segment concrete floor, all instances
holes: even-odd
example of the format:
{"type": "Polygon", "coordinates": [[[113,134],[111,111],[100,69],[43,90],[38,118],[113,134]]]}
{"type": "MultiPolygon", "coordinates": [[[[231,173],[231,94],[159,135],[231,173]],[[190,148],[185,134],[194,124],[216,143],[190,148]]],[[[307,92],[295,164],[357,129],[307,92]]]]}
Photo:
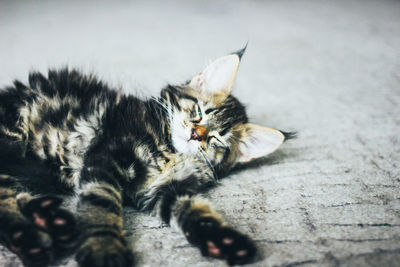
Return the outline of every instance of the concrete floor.
{"type": "MultiPolygon", "coordinates": [[[[328,1],[324,0],[236,1],[160,1],[152,1],[46,1],[0,1],[0,86],[6,86],[14,77],[26,81],[29,70],[40,70],[67,65],[94,72],[113,85],[143,96],[154,95],[167,83],[182,82],[201,70],[209,60],[240,48],[249,41],[233,93],[246,103],[253,122],[299,132],[298,139],[285,144],[282,149],[264,161],[231,175],[222,181],[222,185],[208,193],[232,225],[254,237],[264,256],[253,266],[399,266],[400,262],[400,45],[400,1],[366,0],[328,1]]],[[[157,218],[127,209],[126,214],[126,230],[133,244],[139,266],[225,266],[222,262],[201,257],[199,251],[187,244],[182,234],[161,225],[157,218]]],[[[20,266],[19,260],[0,246],[0,266],[20,266]]]]}

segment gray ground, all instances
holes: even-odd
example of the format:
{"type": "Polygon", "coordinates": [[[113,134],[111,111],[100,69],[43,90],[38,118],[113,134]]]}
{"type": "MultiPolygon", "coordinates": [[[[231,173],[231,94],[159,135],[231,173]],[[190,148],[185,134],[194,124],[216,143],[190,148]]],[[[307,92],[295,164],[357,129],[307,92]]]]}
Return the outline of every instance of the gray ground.
{"type": "MultiPolygon", "coordinates": [[[[0,1],[0,87],[9,84],[13,78],[26,79],[28,71],[34,69],[45,71],[48,67],[68,65],[95,72],[113,85],[144,96],[154,94],[168,82],[182,82],[201,70],[209,60],[241,48],[249,39],[249,47],[243,60],[233,93],[246,103],[253,122],[299,132],[299,138],[284,145],[279,151],[257,166],[232,174],[208,194],[230,223],[254,238],[261,249],[263,257],[255,266],[337,265],[350,266],[400,266],[400,157],[400,2],[379,0],[323,1],[303,0],[255,1],[114,1],[90,3],[81,1],[0,1]]],[[[221,261],[202,258],[198,250],[188,245],[182,234],[160,224],[157,218],[126,210],[127,232],[133,244],[139,266],[225,266],[221,261]]],[[[19,266],[18,260],[4,248],[0,248],[0,266],[19,266]]]]}

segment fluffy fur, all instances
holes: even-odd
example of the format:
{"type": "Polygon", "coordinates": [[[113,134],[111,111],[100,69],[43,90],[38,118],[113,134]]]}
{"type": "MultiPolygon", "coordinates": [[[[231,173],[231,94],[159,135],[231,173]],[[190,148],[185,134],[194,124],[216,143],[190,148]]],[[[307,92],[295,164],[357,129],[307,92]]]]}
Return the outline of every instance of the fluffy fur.
{"type": "Polygon", "coordinates": [[[228,173],[233,166],[264,156],[276,150],[289,135],[277,130],[248,123],[244,106],[230,93],[244,49],[216,60],[203,71],[186,84],[164,88],[158,98],[143,100],[111,89],[93,76],[86,76],[74,70],[51,70],[46,77],[39,73],[30,73],[28,86],[18,81],[0,92],[0,231],[2,243],[18,255],[27,266],[48,265],[69,254],[74,253],[80,266],[132,266],[134,257],[122,233],[122,209],[124,204],[130,204],[141,210],[156,210],[166,223],[175,222],[181,227],[189,242],[200,248],[203,255],[227,260],[228,264],[243,264],[251,261],[256,252],[253,242],[246,236],[229,227],[207,202],[195,195],[215,184],[218,175],[228,173]]]}

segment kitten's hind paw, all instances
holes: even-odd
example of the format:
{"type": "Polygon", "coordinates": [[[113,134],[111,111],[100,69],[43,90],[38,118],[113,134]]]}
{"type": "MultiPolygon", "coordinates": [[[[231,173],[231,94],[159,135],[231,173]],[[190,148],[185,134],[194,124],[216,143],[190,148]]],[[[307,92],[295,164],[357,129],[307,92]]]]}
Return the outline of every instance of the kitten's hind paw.
{"type": "Polygon", "coordinates": [[[72,247],[77,236],[76,222],[73,214],[68,211],[60,208],[63,199],[53,196],[45,196],[30,200],[21,208],[21,212],[37,227],[49,234],[53,240],[53,245],[56,253],[63,251],[67,248],[72,247]]]}
{"type": "Polygon", "coordinates": [[[214,257],[214,255],[217,257],[221,257],[226,259],[229,265],[244,264],[249,263],[254,257],[256,252],[256,248],[251,239],[244,235],[239,232],[227,227],[221,227],[210,240],[207,241],[207,247],[208,255],[214,257]]]}
{"type": "Polygon", "coordinates": [[[202,218],[190,226],[186,225],[184,228],[185,235],[189,241],[199,247],[203,256],[225,259],[229,265],[237,265],[249,263],[253,260],[256,253],[256,247],[250,238],[231,228],[226,226],[222,226],[219,222],[212,218],[202,218]]]}
{"type": "Polygon", "coordinates": [[[34,227],[29,223],[19,223],[12,226],[9,232],[8,243],[9,249],[18,255],[24,263],[25,266],[42,266],[47,264],[51,262],[52,258],[52,240],[50,236],[46,233],[34,227]]]}

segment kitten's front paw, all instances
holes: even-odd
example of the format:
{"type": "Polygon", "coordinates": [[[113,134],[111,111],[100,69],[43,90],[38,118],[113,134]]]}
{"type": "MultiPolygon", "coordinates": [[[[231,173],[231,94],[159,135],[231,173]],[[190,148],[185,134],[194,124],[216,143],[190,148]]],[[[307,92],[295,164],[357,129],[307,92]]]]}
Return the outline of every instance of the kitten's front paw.
{"type": "Polygon", "coordinates": [[[81,246],[77,252],[76,259],[80,267],[131,267],[133,264],[133,255],[130,249],[120,240],[112,236],[102,236],[100,237],[89,237],[81,246]]]}
{"type": "Polygon", "coordinates": [[[249,263],[253,260],[256,253],[256,248],[253,242],[250,238],[231,228],[226,226],[222,226],[216,219],[204,217],[195,222],[187,223],[183,228],[185,235],[189,242],[199,247],[203,256],[206,256],[228,260],[227,261],[229,265],[244,264],[249,263]]]}

